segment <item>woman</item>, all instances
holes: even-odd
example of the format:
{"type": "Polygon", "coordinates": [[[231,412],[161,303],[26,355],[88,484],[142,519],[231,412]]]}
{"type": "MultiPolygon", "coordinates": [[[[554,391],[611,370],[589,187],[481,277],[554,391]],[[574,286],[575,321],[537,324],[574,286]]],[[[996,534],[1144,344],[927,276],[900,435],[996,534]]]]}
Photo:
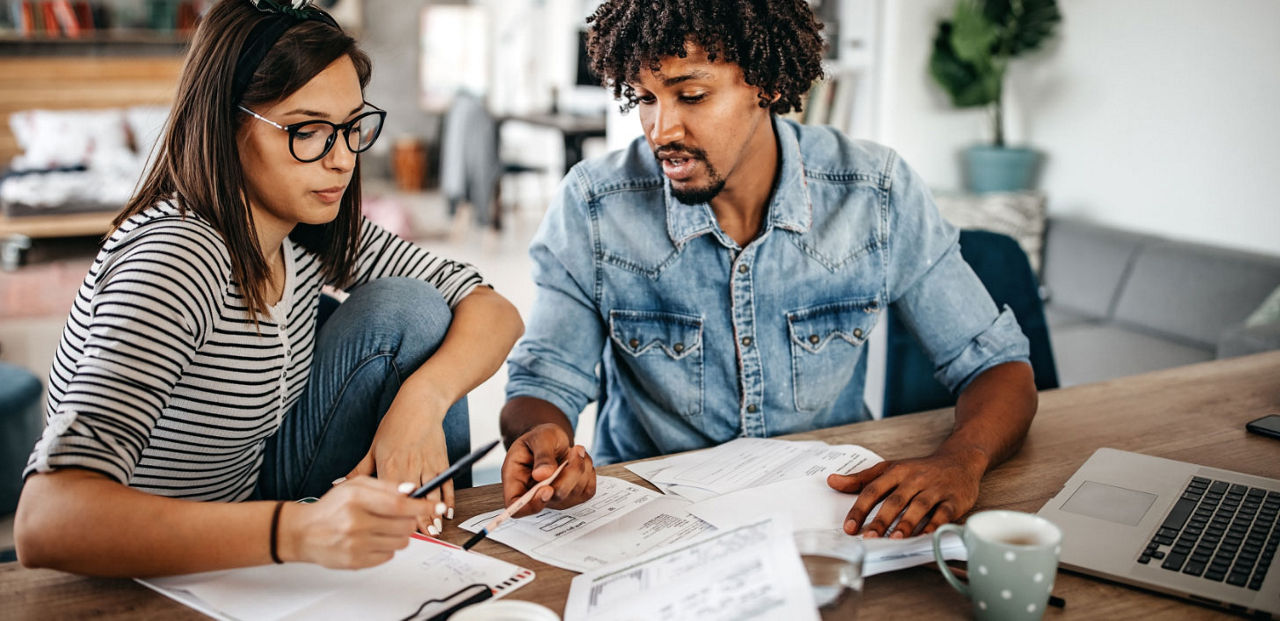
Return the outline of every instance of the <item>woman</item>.
{"type": "Polygon", "coordinates": [[[465,394],[495,372],[524,327],[512,305],[485,285],[472,267],[434,256],[361,219],[358,155],[376,140],[385,113],[362,100],[371,62],[326,14],[309,6],[280,6],[270,0],[221,0],[202,21],[191,46],[156,165],[119,218],[78,293],[51,372],[46,431],[30,458],[14,527],[18,554],[24,564],[95,575],[136,576],[182,573],[293,560],[351,569],[379,564],[404,547],[415,528],[438,534],[441,514],[452,515],[452,486],[427,499],[411,500],[397,486],[428,480],[470,449],[465,394]],[[321,302],[322,283],[351,289],[351,297],[333,311],[321,302]],[[283,501],[318,496],[314,505],[283,501]]]}

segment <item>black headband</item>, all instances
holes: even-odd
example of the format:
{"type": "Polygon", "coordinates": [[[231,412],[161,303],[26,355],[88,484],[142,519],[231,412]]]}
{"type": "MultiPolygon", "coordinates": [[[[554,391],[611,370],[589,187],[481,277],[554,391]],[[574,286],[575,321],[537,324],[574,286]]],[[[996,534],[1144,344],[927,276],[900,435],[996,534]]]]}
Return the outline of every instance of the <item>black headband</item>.
{"type": "Polygon", "coordinates": [[[269,15],[254,26],[244,44],[236,64],[232,91],[233,101],[239,102],[258,67],[269,51],[284,33],[290,28],[304,21],[311,20],[319,21],[341,30],[335,20],[325,12],[310,6],[302,9],[275,9],[274,3],[261,2],[254,5],[269,15]]]}

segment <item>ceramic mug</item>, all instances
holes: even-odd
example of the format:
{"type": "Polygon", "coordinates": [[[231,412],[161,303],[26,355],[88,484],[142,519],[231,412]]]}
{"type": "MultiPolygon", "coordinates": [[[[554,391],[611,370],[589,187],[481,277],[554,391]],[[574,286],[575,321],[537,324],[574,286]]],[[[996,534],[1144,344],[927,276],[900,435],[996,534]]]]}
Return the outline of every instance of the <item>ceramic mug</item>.
{"type": "Polygon", "coordinates": [[[980,512],[970,517],[964,525],[945,524],[933,533],[934,555],[945,579],[957,590],[971,600],[975,617],[979,619],[1002,620],[1035,620],[1041,618],[1053,587],[1061,546],[1062,532],[1056,525],[1037,515],[1011,511],[998,510],[980,512]],[[959,581],[942,559],[940,537],[948,531],[959,534],[967,551],[968,565],[968,585],[959,581]]]}

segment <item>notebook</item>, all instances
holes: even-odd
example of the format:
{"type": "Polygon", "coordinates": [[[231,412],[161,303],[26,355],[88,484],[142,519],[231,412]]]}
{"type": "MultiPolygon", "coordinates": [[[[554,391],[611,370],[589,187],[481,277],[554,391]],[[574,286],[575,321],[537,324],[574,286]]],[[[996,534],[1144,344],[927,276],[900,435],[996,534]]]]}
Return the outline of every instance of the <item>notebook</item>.
{"type": "Polygon", "coordinates": [[[422,619],[443,618],[462,607],[492,597],[501,597],[529,583],[536,575],[530,570],[421,535],[414,535],[408,546],[383,565],[360,570],[336,570],[305,563],[290,563],[142,580],[138,582],[214,618],[230,620],[241,619],[422,619]]]}
{"type": "Polygon", "coordinates": [[[1271,568],[1280,540],[1280,481],[1177,461],[1106,448],[1097,450],[1038,513],[1063,529],[1060,566],[1092,575],[1177,596],[1241,613],[1280,615],[1280,571],[1271,568]]]}

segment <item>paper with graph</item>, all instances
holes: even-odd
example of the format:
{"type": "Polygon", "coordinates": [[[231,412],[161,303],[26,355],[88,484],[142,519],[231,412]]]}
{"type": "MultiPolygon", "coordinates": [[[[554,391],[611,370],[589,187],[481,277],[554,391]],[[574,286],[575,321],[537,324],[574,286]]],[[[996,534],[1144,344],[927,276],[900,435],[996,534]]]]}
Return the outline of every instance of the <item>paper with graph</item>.
{"type": "MultiPolygon", "coordinates": [[[[663,495],[617,478],[598,476],[595,497],[582,504],[563,510],[546,509],[534,515],[505,521],[488,538],[505,544],[546,563],[579,572],[638,555],[661,546],[681,542],[714,529],[711,525],[688,513],[688,500],[663,495]]],[[[459,526],[474,533],[501,511],[493,511],[470,518],[459,526]]]]}

